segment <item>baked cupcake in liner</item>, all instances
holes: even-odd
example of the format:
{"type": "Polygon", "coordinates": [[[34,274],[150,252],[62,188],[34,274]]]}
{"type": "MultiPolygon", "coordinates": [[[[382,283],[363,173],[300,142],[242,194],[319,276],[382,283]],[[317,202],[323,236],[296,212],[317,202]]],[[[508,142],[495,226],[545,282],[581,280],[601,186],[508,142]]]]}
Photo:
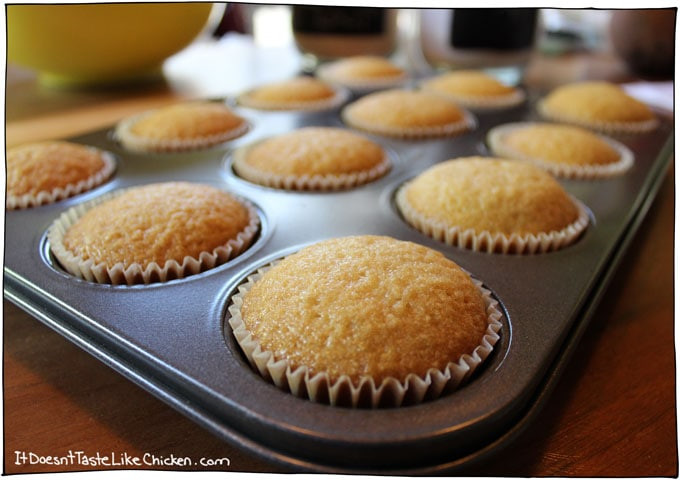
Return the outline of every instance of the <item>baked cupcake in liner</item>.
{"type": "Polygon", "coordinates": [[[619,86],[608,82],[600,81],[586,81],[564,85],[555,89],[537,103],[537,110],[544,118],[565,123],[571,123],[606,133],[641,133],[653,130],[658,126],[658,120],[650,107],[629,95],[619,86]]]}
{"type": "Polygon", "coordinates": [[[523,90],[513,87],[504,84],[492,76],[480,70],[455,70],[423,80],[419,85],[422,90],[440,94],[453,100],[463,107],[475,110],[489,110],[513,107],[525,101],[526,96],[523,90]]]}
{"type": "Polygon", "coordinates": [[[158,283],[186,277],[211,269],[232,259],[244,252],[253,242],[259,230],[260,222],[256,208],[248,201],[212,187],[184,182],[167,182],[123,189],[103,195],[91,201],[74,206],[60,215],[49,228],[47,236],[52,254],[67,272],[79,278],[102,284],[127,285],[158,283]],[[75,240],[68,238],[72,231],[88,215],[91,223],[81,225],[75,240]],[[234,232],[214,242],[209,235],[222,235],[226,232],[234,232]],[[210,218],[197,219],[208,210],[213,210],[210,218]],[[183,209],[177,205],[184,202],[189,206],[183,209]],[[208,189],[204,200],[201,189],[208,189]],[[225,226],[225,222],[233,222],[233,226],[225,226]],[[219,207],[215,207],[216,202],[224,203],[219,207]],[[183,238],[178,238],[178,233],[184,233],[183,238]],[[177,250],[187,253],[176,254],[177,250]]]}
{"type": "Polygon", "coordinates": [[[475,128],[476,122],[472,115],[452,101],[433,93],[421,91],[401,89],[391,89],[368,94],[345,106],[341,113],[342,120],[349,126],[372,134],[405,139],[422,139],[454,136],[475,128]]]}
{"type": "Polygon", "coordinates": [[[116,165],[114,157],[111,153],[94,147],[63,141],[47,141],[28,144],[8,149],[6,157],[7,185],[6,210],[29,208],[52,203],[89,191],[105,182],[113,175],[116,165]]]}
{"type": "Polygon", "coordinates": [[[405,221],[422,233],[448,245],[485,253],[520,254],[534,254],[554,251],[572,244],[583,234],[589,223],[588,211],[583,204],[568,194],[549,173],[526,162],[495,158],[467,157],[439,163],[403,185],[396,193],[395,202],[405,221]]]}
{"type": "Polygon", "coordinates": [[[330,110],[343,104],[350,97],[347,89],[331,85],[319,79],[308,76],[298,76],[286,80],[264,84],[241,93],[236,99],[237,103],[242,106],[259,110],[272,111],[295,111],[312,112],[330,110]]]}
{"type": "MultiPolygon", "coordinates": [[[[321,369],[295,360],[294,351],[283,353],[267,349],[248,327],[241,313],[246,297],[268,273],[295,258],[295,254],[264,267],[248,277],[232,297],[228,310],[228,321],[235,339],[251,365],[263,378],[295,396],[330,405],[360,408],[394,407],[419,403],[437,398],[453,391],[467,381],[490,354],[499,338],[502,314],[497,302],[487,289],[450,261],[467,283],[460,295],[474,297],[465,299],[471,305],[478,301],[476,314],[481,315],[479,328],[476,332],[474,346],[456,357],[443,359],[441,367],[431,367],[419,372],[410,372],[399,375],[372,373],[374,367],[373,356],[365,360],[365,365],[350,373],[336,373],[337,368],[321,369]]],[[[397,355],[406,365],[399,365],[400,369],[409,370],[411,353],[390,335],[389,320],[369,325],[367,337],[384,334],[385,340],[380,337],[375,346],[361,334],[344,343],[340,339],[351,337],[342,329],[348,324],[370,323],[372,317],[368,314],[356,317],[350,314],[348,319],[336,319],[328,325],[326,318],[321,322],[337,330],[324,339],[321,349],[333,349],[337,342],[343,343],[348,355],[354,358],[376,351],[396,351],[397,355]]],[[[441,351],[427,333],[431,320],[414,313],[407,314],[395,321],[395,325],[408,323],[413,330],[425,332],[423,338],[416,341],[428,343],[430,351],[441,351]]],[[[310,283],[302,280],[288,289],[302,293],[294,298],[314,309],[314,301],[305,295],[310,283]]],[[[306,329],[304,345],[314,344],[313,333],[306,329]]],[[[401,339],[419,337],[418,333],[400,335],[401,339]]],[[[404,295],[419,289],[417,285],[406,293],[399,288],[397,294],[404,295]]],[[[358,308],[368,307],[366,302],[354,302],[358,308]]],[[[342,242],[347,239],[335,239],[319,243],[342,242]]],[[[417,268],[407,262],[402,268],[417,268]]],[[[368,278],[376,272],[362,272],[368,278]]],[[[389,353],[385,353],[385,362],[389,365],[389,353]]],[[[335,307],[332,303],[328,307],[330,312],[335,307]]],[[[361,275],[353,280],[361,281],[361,275]]],[[[405,245],[411,242],[398,242],[405,245]]],[[[351,255],[353,250],[344,254],[351,255]]],[[[321,304],[325,305],[321,295],[321,304]]]]}
{"type": "Polygon", "coordinates": [[[233,152],[232,167],[237,175],[251,182],[278,189],[302,191],[326,191],[347,189],[370,182],[385,175],[391,169],[391,163],[384,149],[376,143],[362,136],[341,128],[327,127],[305,127],[294,131],[265,139],[250,145],[240,147],[233,152]]]}
{"type": "Polygon", "coordinates": [[[359,55],[344,58],[323,64],[316,70],[316,76],[322,80],[336,85],[340,85],[358,93],[363,93],[376,90],[401,86],[409,80],[409,75],[405,70],[386,58],[378,56],[366,55],[359,55]]]}
{"type": "Polygon", "coordinates": [[[575,125],[547,124],[532,122],[517,122],[494,127],[488,132],[487,143],[495,156],[531,162],[558,177],[580,179],[597,179],[608,178],[622,174],[631,168],[634,162],[634,156],[631,150],[618,141],[575,125]]]}
{"type": "Polygon", "coordinates": [[[210,101],[188,101],[154,109],[126,118],[117,124],[114,134],[115,138],[127,149],[135,152],[154,153],[185,152],[210,148],[244,135],[250,128],[249,122],[232,111],[225,103],[210,101]]]}

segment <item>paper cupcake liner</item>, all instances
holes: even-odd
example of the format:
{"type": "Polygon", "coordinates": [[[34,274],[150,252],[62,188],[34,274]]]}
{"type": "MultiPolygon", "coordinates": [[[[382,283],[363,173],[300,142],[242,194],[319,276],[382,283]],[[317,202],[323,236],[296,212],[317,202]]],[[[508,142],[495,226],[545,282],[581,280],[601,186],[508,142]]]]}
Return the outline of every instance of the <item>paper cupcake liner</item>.
{"type": "Polygon", "coordinates": [[[233,295],[228,310],[230,317],[228,321],[236,340],[252,367],[258,371],[263,378],[296,396],[320,403],[358,408],[395,407],[416,404],[435,399],[458,388],[468,380],[474,372],[492,352],[500,336],[502,314],[497,301],[492,296],[490,291],[482,286],[481,282],[472,279],[476,286],[480,289],[485,303],[488,322],[486,331],[479,345],[469,354],[463,354],[459,359],[449,362],[444,369],[430,369],[423,375],[409,374],[403,381],[391,376],[378,383],[371,376],[363,376],[354,383],[349,376],[343,375],[333,381],[326,372],[312,374],[307,366],[293,366],[284,358],[276,358],[273,352],[265,350],[247,329],[242,319],[240,311],[243,301],[243,297],[263,274],[277,262],[262,268],[247,278],[246,282],[238,287],[238,292],[233,295]]]}
{"type": "Polygon", "coordinates": [[[404,85],[410,78],[406,72],[398,76],[382,77],[354,79],[339,78],[333,74],[333,64],[323,64],[316,70],[316,75],[319,79],[332,84],[339,85],[350,90],[352,93],[363,94],[382,89],[398,87],[404,85]]]}
{"type": "Polygon", "coordinates": [[[353,119],[346,107],[341,113],[341,117],[344,123],[351,127],[365,132],[389,137],[414,140],[430,138],[450,137],[455,136],[474,129],[476,126],[476,121],[474,116],[468,112],[464,111],[463,118],[459,121],[443,125],[416,127],[397,127],[381,125],[377,125],[354,118],[353,119]]]}
{"type": "Polygon", "coordinates": [[[473,110],[489,110],[509,108],[516,106],[524,102],[526,98],[526,94],[521,90],[517,90],[505,95],[468,96],[460,95],[456,95],[438,90],[421,86],[422,90],[439,95],[452,100],[461,106],[473,110]]]}
{"type": "Polygon", "coordinates": [[[146,112],[141,114],[133,116],[119,122],[114,132],[114,138],[120,142],[126,149],[136,152],[149,153],[163,153],[182,152],[206,149],[234,139],[242,136],[249,131],[251,127],[250,123],[245,120],[234,129],[211,135],[193,138],[181,139],[177,138],[173,139],[163,139],[151,138],[137,135],[132,132],[132,127],[139,120],[152,112],[146,112]]]}
{"type": "Polygon", "coordinates": [[[290,111],[315,112],[329,110],[336,108],[345,103],[350,96],[350,92],[345,88],[334,87],[335,92],[334,96],[330,98],[311,101],[283,101],[279,102],[259,100],[251,97],[250,95],[253,90],[247,91],[236,97],[236,103],[244,107],[260,110],[271,111],[290,111]]]}
{"type": "Polygon", "coordinates": [[[28,208],[54,203],[91,190],[102,184],[112,176],[116,167],[116,163],[112,154],[108,152],[88,147],[89,148],[99,154],[104,163],[103,167],[91,177],[82,180],[76,183],[56,188],[50,191],[41,191],[35,194],[13,195],[8,193],[6,200],[6,209],[10,210],[28,208]]]}
{"type": "Polygon", "coordinates": [[[52,253],[67,272],[79,278],[95,283],[119,285],[129,285],[159,283],[187,277],[213,268],[227,262],[242,253],[250,246],[258,231],[260,223],[257,211],[251,203],[239,197],[238,200],[248,209],[250,221],[244,230],[225,244],[210,251],[201,252],[198,257],[185,256],[181,261],[168,259],[163,266],[153,261],[145,267],[138,263],[132,263],[126,267],[122,262],[109,266],[105,263],[96,263],[91,259],[85,259],[75,255],[63,245],[63,238],[69,228],[73,225],[91,208],[115,197],[129,189],[124,189],[119,191],[103,195],[89,202],[75,206],[60,215],[49,228],[47,236],[52,253]]]}
{"type": "Polygon", "coordinates": [[[368,170],[344,174],[306,175],[284,175],[265,172],[255,168],[247,163],[246,158],[248,147],[242,147],[234,151],[232,165],[235,172],[238,176],[248,181],[264,186],[286,190],[297,191],[331,191],[348,189],[371,182],[383,176],[390,170],[391,166],[388,156],[384,155],[382,161],[377,165],[368,170]]]}
{"type": "Polygon", "coordinates": [[[607,143],[619,153],[619,161],[608,164],[586,165],[562,164],[545,161],[539,158],[531,157],[503,144],[503,137],[512,131],[534,125],[530,122],[518,122],[492,128],[487,135],[487,141],[493,153],[499,156],[511,159],[529,162],[541,168],[558,177],[585,180],[610,178],[622,174],[631,168],[634,162],[634,155],[631,150],[621,143],[603,135],[598,135],[599,138],[607,143]]]}
{"type": "Polygon", "coordinates": [[[442,221],[438,221],[427,217],[414,209],[407,201],[404,186],[396,194],[396,203],[404,219],[412,226],[421,232],[445,244],[478,252],[489,253],[516,254],[534,254],[554,251],[565,247],[575,242],[585,230],[589,223],[589,215],[584,205],[576,199],[572,198],[579,212],[576,220],[562,230],[535,234],[516,234],[506,235],[502,233],[493,233],[486,230],[477,233],[474,229],[463,229],[457,226],[451,226],[442,221]]]}
{"type": "Polygon", "coordinates": [[[560,122],[573,124],[605,133],[614,134],[620,133],[629,134],[638,134],[648,132],[655,129],[658,125],[658,119],[654,118],[647,120],[632,122],[615,122],[595,121],[562,114],[550,110],[542,100],[537,105],[537,111],[544,117],[551,120],[560,122]]]}

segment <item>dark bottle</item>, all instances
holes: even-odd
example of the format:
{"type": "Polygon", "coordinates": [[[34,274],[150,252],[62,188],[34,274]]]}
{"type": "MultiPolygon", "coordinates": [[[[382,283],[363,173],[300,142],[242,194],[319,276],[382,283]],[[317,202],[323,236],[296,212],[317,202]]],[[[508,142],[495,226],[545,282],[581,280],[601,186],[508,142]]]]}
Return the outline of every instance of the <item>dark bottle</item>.
{"type": "Polygon", "coordinates": [[[420,28],[421,48],[426,61],[434,67],[508,70],[505,74],[517,78],[507,79],[510,83],[517,83],[524,67],[528,61],[535,43],[539,20],[539,10],[534,8],[494,8],[468,9],[464,8],[444,10],[425,9],[421,11],[420,28]]]}

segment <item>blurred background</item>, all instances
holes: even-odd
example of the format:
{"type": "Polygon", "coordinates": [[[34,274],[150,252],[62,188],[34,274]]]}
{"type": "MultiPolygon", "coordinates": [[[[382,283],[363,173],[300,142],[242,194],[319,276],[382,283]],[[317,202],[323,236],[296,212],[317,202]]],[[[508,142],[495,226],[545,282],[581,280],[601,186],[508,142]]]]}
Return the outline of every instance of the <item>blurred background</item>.
{"type": "MultiPolygon", "coordinates": [[[[566,69],[571,69],[568,76],[622,82],[633,80],[673,81],[675,64],[675,9],[543,9],[521,8],[499,9],[396,9],[342,6],[277,5],[250,3],[136,3],[116,4],[9,5],[7,9],[8,88],[16,95],[35,95],[33,113],[40,110],[40,95],[87,99],[87,91],[107,89],[112,96],[121,91],[167,88],[190,97],[229,96],[257,83],[278,80],[302,72],[311,72],[320,61],[362,53],[388,56],[417,76],[452,68],[486,68],[510,83],[526,82],[537,88],[550,88],[560,83],[566,69]]],[[[21,115],[8,97],[7,106],[9,117],[21,115]]]]}

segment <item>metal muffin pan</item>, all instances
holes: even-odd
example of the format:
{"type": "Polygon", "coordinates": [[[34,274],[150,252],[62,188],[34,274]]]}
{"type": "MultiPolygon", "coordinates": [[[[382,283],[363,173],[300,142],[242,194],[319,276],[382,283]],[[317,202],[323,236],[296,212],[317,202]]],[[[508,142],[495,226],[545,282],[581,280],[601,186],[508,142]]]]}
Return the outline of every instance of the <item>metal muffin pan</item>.
{"type": "Polygon", "coordinates": [[[589,321],[595,306],[653,199],[670,162],[673,139],[673,121],[663,117],[659,128],[648,134],[615,136],[635,153],[635,165],[623,175],[604,180],[563,180],[566,189],[589,208],[592,222],[577,243],[556,252],[533,255],[506,255],[479,253],[447,246],[418,232],[402,220],[394,204],[394,192],[403,183],[435,163],[455,157],[488,154],[484,138],[490,127],[509,122],[539,119],[534,112],[535,92],[526,104],[511,109],[477,114],[477,129],[454,138],[406,141],[366,135],[386,147],[393,163],[390,173],[374,182],[347,191],[315,193],[288,192],[255,185],[237,177],[231,169],[231,152],[237,147],[265,137],[308,125],[342,126],[338,110],[322,113],[266,112],[236,108],[254,126],[246,135],[219,148],[199,152],[151,155],[129,153],[112,139],[111,128],[68,139],[108,150],[117,156],[117,170],[111,181],[90,192],[52,205],[6,212],[5,296],[53,329],[226,441],[264,457],[279,468],[331,473],[430,474],[456,471],[481,459],[512,440],[543,404],[589,321]],[[492,355],[466,386],[441,398],[413,406],[373,410],[333,407],[294,397],[266,382],[247,365],[224,320],[230,296],[242,279],[262,265],[321,239],[356,234],[378,234],[418,242],[442,252],[488,286],[505,312],[501,339],[492,355]],[[200,182],[218,186],[253,201],[261,213],[262,231],[251,248],[225,265],[191,277],[162,284],[123,286],[100,285],[77,279],[62,270],[51,256],[45,234],[52,221],[67,208],[112,190],[133,185],[172,180],[200,182]]]}

